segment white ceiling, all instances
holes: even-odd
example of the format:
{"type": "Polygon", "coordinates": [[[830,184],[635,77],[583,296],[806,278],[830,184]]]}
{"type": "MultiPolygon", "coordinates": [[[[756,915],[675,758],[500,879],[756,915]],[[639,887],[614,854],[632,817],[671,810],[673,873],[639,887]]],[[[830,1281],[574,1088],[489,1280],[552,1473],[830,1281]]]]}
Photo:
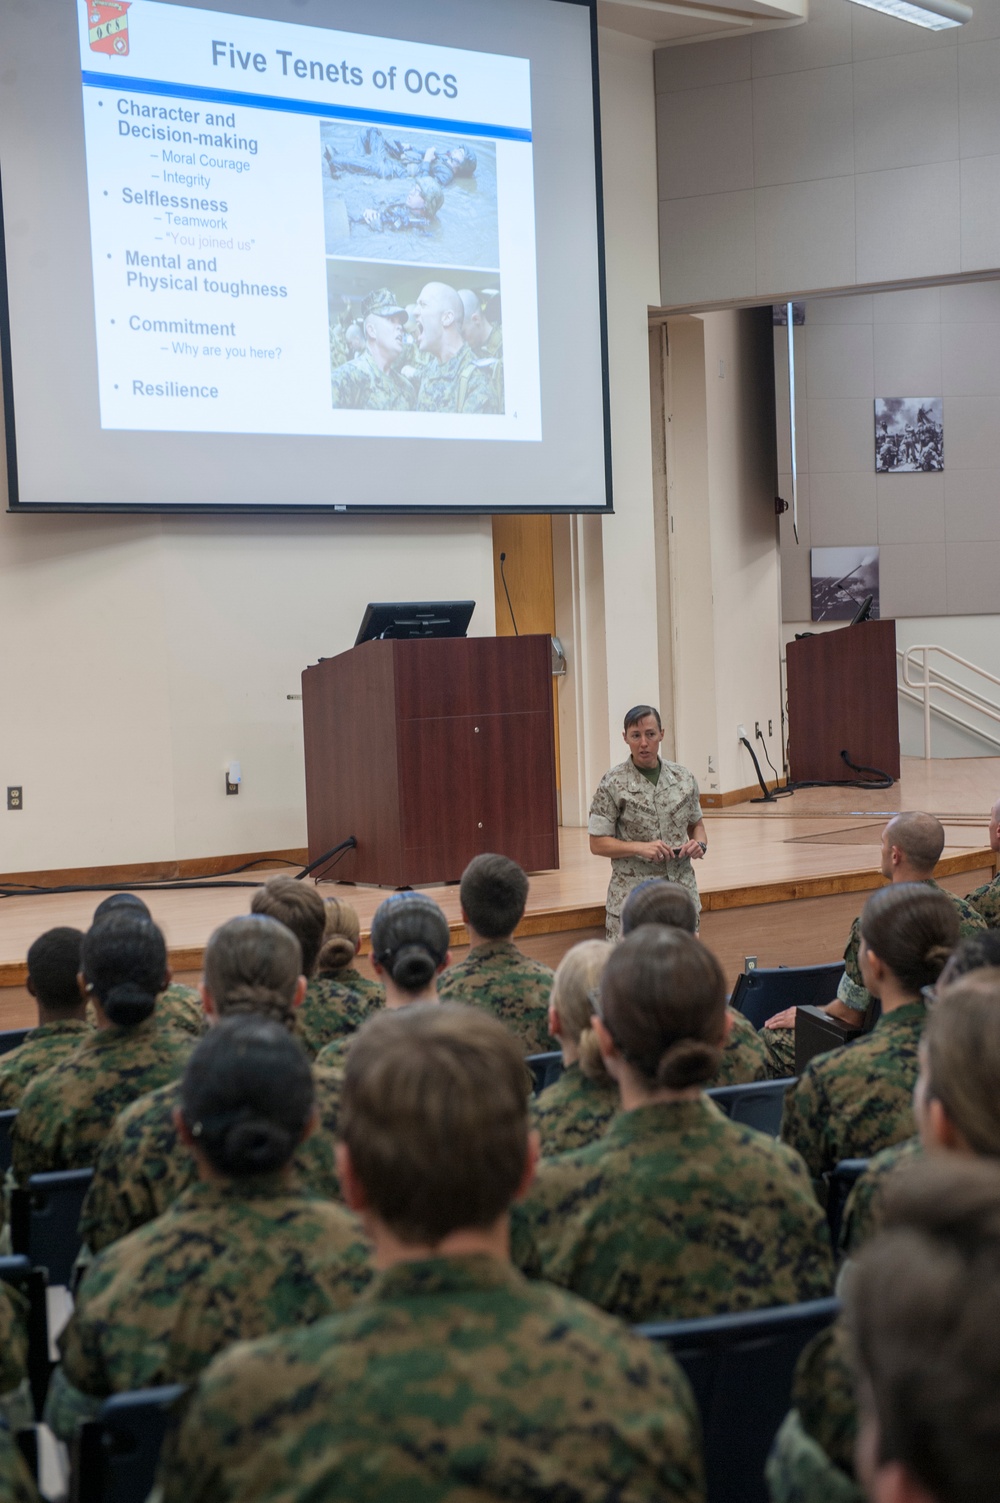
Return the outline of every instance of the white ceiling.
{"type": "Polygon", "coordinates": [[[602,26],[638,37],[662,45],[726,35],[739,34],[801,23],[807,16],[807,0],[721,0],[638,0],[598,0],[598,19],[602,26]]]}

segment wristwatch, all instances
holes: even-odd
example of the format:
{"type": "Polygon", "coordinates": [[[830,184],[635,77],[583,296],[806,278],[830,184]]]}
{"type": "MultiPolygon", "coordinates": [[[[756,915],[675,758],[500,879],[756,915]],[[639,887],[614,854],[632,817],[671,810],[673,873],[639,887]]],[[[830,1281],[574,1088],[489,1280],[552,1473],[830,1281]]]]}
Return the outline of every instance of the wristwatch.
{"type": "Polygon", "coordinates": [[[698,844],[699,844],[703,854],[707,853],[707,841],[699,841],[698,844]]]}

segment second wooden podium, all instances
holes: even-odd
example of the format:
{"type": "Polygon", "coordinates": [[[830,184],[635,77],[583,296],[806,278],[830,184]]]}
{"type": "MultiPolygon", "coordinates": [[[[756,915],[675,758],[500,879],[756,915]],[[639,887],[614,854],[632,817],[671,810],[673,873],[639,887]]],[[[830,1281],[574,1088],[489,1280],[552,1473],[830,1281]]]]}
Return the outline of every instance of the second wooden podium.
{"type": "Polygon", "coordinates": [[[472,856],[485,851],[503,852],[531,872],[559,867],[550,639],[542,634],[512,638],[395,639],[368,642],[305,670],[302,676],[308,840],[310,862],[352,834],[359,844],[337,863],[336,879],[396,888],[456,881],[472,856]]]}

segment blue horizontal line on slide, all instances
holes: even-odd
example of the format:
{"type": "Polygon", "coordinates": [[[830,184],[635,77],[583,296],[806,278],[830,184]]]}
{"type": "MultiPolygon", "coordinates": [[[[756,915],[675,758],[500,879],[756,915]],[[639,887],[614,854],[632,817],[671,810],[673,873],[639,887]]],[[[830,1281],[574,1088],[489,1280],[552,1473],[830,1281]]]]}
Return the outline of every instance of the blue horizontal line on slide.
{"type": "Polygon", "coordinates": [[[313,101],[288,99],[277,96],[216,89],[209,87],[130,77],[114,77],[84,69],[81,76],[85,87],[104,88],[126,93],[134,93],[195,100],[222,105],[230,105],[370,124],[512,141],[531,142],[532,134],[530,129],[503,126],[403,113],[357,108],[313,101]]]}

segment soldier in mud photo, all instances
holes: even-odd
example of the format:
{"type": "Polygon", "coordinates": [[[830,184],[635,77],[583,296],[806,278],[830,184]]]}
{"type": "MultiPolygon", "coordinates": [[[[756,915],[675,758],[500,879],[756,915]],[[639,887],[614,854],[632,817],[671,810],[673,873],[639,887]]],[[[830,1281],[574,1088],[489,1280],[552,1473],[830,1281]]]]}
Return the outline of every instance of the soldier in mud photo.
{"type": "Polygon", "coordinates": [[[444,200],[443,190],[433,177],[423,176],[414,181],[404,199],[364,209],[360,214],[349,214],[351,224],[364,224],[372,232],[414,230],[419,233],[428,234],[432,228],[444,200]]]}
{"type": "Polygon", "coordinates": [[[323,152],[331,176],[336,177],[342,173],[359,173],[381,178],[432,176],[444,187],[449,186],[456,177],[473,177],[478,164],[475,151],[464,145],[441,152],[432,146],[422,152],[408,142],[387,139],[377,127],[369,126],[358,133],[353,154],[338,154],[328,144],[323,152]]]}
{"type": "Polygon", "coordinates": [[[335,408],[389,411],[408,411],[414,408],[416,395],[414,387],[397,369],[402,360],[404,351],[404,326],[407,320],[406,310],[400,306],[389,288],[379,288],[368,295],[362,305],[362,326],[365,343],[363,352],[334,369],[332,375],[332,399],[335,408]]]}

